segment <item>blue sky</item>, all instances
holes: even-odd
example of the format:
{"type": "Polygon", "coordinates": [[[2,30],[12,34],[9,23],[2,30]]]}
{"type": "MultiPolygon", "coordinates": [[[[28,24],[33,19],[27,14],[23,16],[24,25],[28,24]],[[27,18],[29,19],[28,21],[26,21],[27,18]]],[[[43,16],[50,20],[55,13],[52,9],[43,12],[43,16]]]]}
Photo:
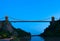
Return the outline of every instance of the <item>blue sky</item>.
{"type": "MultiPolygon", "coordinates": [[[[59,17],[60,13],[60,0],[0,0],[0,18],[6,16],[6,15],[9,16],[10,19],[8,20],[15,20],[10,18],[11,17],[21,20],[50,20],[51,18],[51,16],[55,16],[56,19],[59,19],[60,15],[59,17]]],[[[43,32],[46,27],[48,27],[49,23],[12,23],[13,26],[17,28],[20,28],[24,30],[33,34],[39,34],[43,32]]]]}

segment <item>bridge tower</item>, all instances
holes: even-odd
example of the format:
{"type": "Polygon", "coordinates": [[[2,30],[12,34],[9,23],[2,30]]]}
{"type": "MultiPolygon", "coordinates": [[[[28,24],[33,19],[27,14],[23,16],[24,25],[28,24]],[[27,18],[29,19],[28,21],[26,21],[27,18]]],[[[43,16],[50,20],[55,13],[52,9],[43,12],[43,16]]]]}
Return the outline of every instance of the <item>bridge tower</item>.
{"type": "Polygon", "coordinates": [[[5,22],[8,23],[8,16],[5,16],[5,22]]]}
{"type": "Polygon", "coordinates": [[[51,21],[54,22],[55,21],[55,17],[53,15],[51,21]]]}
{"type": "Polygon", "coordinates": [[[53,16],[52,15],[50,24],[52,24],[53,25],[55,21],[55,17],[53,16]]]}

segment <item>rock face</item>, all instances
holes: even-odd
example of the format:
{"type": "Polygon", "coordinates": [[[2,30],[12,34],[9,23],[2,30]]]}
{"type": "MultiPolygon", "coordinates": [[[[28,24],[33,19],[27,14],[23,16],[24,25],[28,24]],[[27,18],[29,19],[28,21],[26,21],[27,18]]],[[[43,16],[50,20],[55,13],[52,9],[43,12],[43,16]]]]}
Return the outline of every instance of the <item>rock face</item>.
{"type": "Polygon", "coordinates": [[[58,20],[54,22],[50,22],[50,25],[46,28],[42,34],[39,35],[41,36],[47,37],[52,36],[59,36],[60,38],[60,20],[58,20]]]}
{"type": "Polygon", "coordinates": [[[1,22],[0,23],[0,30],[3,30],[8,31],[12,33],[14,31],[13,28],[13,26],[9,23],[11,22],[5,23],[7,22],[3,21],[1,22]]]}
{"type": "Polygon", "coordinates": [[[9,21],[5,22],[7,21],[1,21],[0,24],[0,40],[2,38],[6,38],[15,37],[19,37],[30,36],[31,34],[27,32],[26,32],[23,30],[14,28],[9,21]]]}

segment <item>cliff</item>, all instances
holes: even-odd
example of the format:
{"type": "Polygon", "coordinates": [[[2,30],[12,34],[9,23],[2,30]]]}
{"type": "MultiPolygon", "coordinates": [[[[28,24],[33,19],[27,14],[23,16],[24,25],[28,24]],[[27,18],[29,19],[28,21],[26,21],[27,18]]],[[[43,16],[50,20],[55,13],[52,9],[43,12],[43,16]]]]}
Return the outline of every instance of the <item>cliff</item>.
{"type": "Polygon", "coordinates": [[[26,32],[23,30],[14,28],[9,21],[1,21],[0,24],[0,40],[2,38],[6,38],[17,37],[21,37],[30,36],[31,34],[27,32],[26,32]]]}
{"type": "Polygon", "coordinates": [[[50,22],[50,25],[46,28],[42,34],[40,34],[40,36],[47,37],[56,36],[60,37],[60,20],[56,20],[58,21],[50,22]]]}

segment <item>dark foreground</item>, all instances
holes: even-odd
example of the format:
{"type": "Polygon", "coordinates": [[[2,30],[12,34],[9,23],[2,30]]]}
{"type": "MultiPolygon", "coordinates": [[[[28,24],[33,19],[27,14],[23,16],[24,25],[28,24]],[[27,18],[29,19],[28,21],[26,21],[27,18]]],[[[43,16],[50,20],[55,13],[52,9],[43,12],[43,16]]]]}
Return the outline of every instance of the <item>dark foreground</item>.
{"type": "Polygon", "coordinates": [[[44,41],[60,41],[60,37],[46,37],[45,36],[44,41]]]}
{"type": "Polygon", "coordinates": [[[10,40],[8,39],[0,39],[0,41],[60,41],[60,37],[43,37],[45,38],[38,36],[34,36],[30,37],[22,37],[19,39],[10,40]]]}

